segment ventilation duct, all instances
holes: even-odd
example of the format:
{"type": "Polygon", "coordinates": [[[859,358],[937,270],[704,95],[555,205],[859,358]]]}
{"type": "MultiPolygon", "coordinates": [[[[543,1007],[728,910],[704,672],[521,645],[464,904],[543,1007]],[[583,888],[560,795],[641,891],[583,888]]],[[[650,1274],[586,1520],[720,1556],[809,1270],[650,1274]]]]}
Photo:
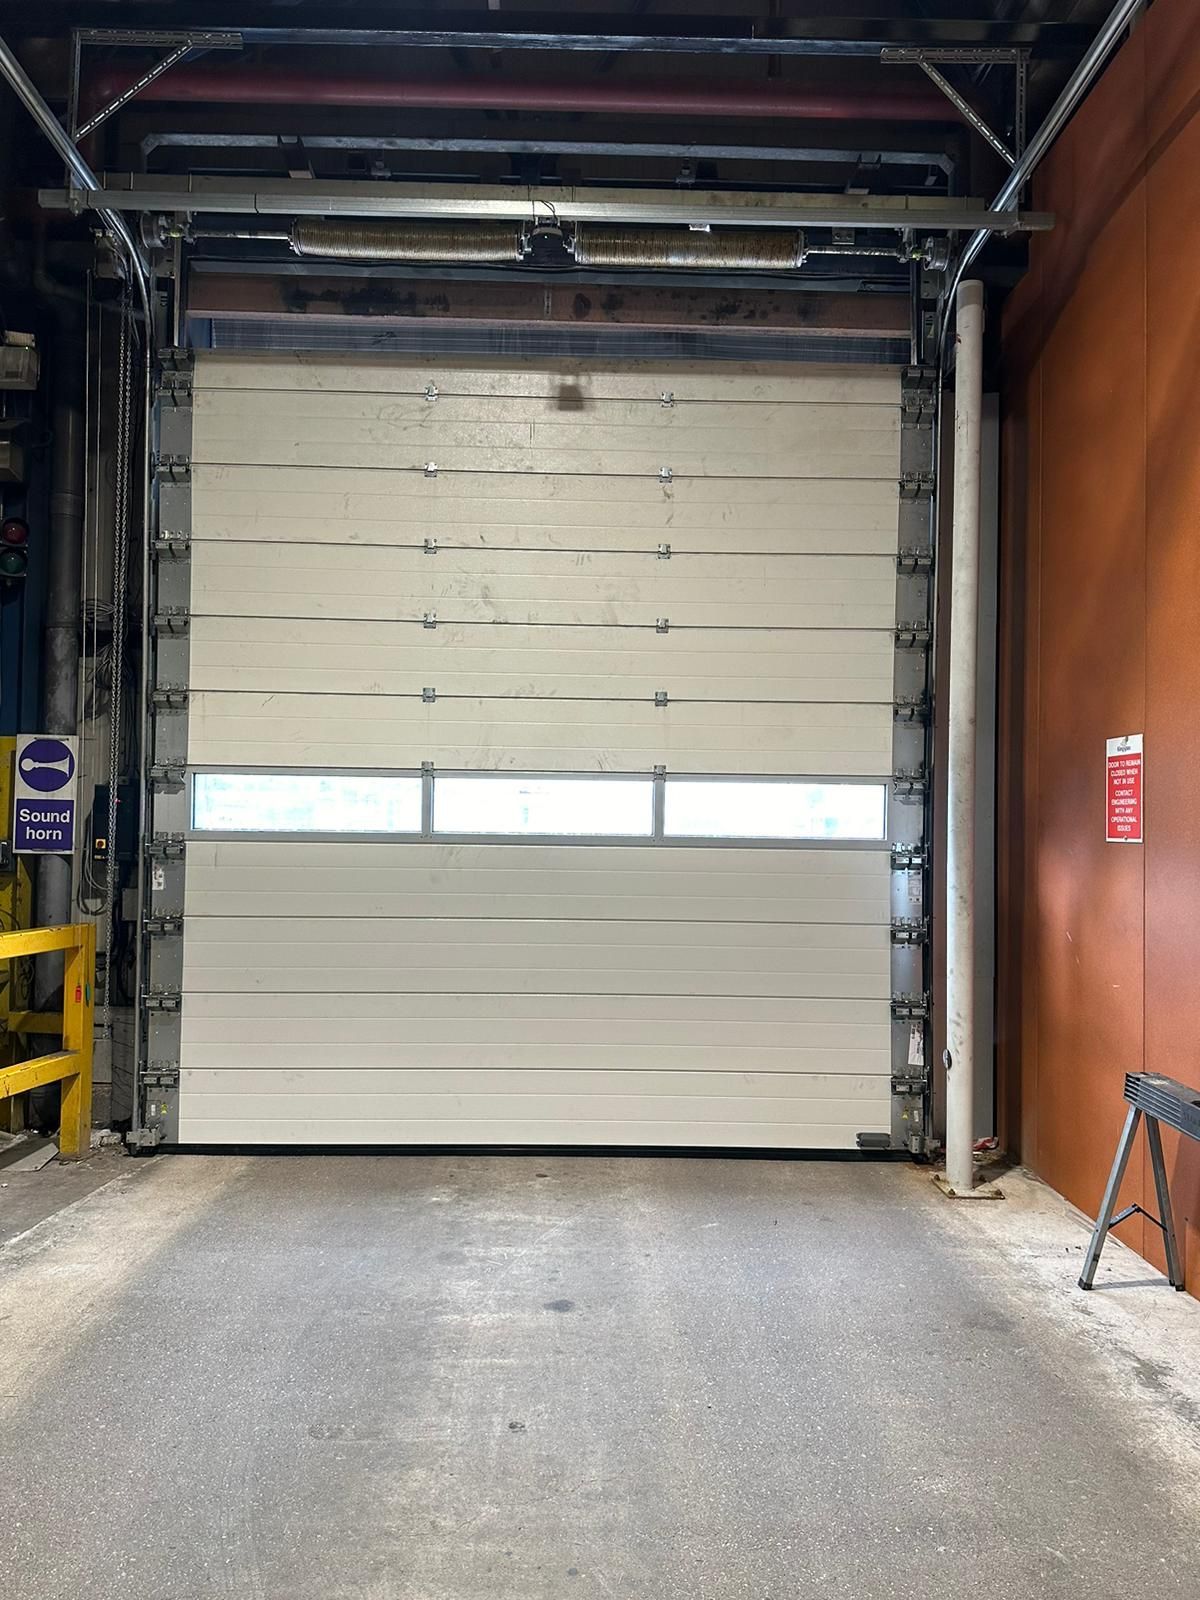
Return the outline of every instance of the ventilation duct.
{"type": "Polygon", "coordinates": [[[793,270],[802,266],[807,252],[804,233],[778,229],[753,232],[739,229],[716,232],[693,230],[596,226],[580,224],[573,233],[573,253],[576,264],[600,267],[642,267],[719,268],[729,270],[793,270]]]}
{"type": "Polygon", "coordinates": [[[297,219],[289,236],[292,250],[299,256],[351,261],[395,262],[518,262],[526,258],[528,247],[523,227],[511,224],[485,223],[411,223],[384,221],[335,221],[323,219],[297,219]]]}

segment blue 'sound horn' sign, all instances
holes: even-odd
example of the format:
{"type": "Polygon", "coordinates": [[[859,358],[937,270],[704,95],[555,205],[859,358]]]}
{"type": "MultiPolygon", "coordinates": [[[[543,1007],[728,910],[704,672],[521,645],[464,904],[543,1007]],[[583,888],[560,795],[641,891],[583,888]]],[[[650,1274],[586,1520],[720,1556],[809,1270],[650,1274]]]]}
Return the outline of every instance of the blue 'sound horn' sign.
{"type": "Polygon", "coordinates": [[[21,749],[19,776],[30,788],[48,794],[57,792],[69,784],[75,772],[75,758],[69,746],[61,741],[53,738],[42,738],[31,741],[21,749]]]}

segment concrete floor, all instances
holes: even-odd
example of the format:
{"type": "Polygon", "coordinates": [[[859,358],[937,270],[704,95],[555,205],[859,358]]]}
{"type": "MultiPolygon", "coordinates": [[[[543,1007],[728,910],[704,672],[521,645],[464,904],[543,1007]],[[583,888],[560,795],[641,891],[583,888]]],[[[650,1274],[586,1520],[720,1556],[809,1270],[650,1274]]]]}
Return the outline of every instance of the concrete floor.
{"type": "Polygon", "coordinates": [[[1086,1297],[1072,1288],[1086,1236],[1082,1220],[1042,1187],[1012,1176],[1006,1203],[946,1202],[920,1170],[903,1166],[644,1159],[169,1157],[139,1162],[0,1248],[0,1588],[7,1600],[196,1600],[213,1595],[248,1600],[787,1600],[803,1596],[936,1600],[980,1591],[1013,1600],[1135,1600],[1200,1594],[1200,1310],[1117,1245],[1105,1258],[1102,1291],[1086,1297]]]}

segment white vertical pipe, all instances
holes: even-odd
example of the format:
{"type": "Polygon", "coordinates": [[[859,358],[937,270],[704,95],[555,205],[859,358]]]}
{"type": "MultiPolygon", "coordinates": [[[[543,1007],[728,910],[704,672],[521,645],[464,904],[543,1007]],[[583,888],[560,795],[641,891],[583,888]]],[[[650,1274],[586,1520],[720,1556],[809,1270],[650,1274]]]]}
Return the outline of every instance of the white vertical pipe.
{"type": "Polygon", "coordinates": [[[956,317],[951,600],[950,607],[946,910],[947,966],[947,1056],[946,1173],[951,1191],[964,1194],[974,1187],[975,838],[977,682],[981,465],[982,366],[984,287],[977,279],[960,283],[956,299],[956,317]]]}

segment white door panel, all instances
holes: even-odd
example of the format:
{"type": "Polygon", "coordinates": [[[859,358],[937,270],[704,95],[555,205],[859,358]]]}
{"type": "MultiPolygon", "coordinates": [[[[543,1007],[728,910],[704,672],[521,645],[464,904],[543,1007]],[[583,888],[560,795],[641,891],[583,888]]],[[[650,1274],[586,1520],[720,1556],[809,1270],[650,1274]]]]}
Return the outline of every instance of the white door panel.
{"type": "MultiPolygon", "coordinates": [[[[195,368],[188,758],[193,769],[406,772],[618,773],[885,779],[892,772],[900,410],[898,373],[881,369],[557,363],[201,354],[195,368]]],[[[869,847],[469,842],[192,835],[187,842],[178,1135],[182,1142],[316,1145],[518,1144],[851,1149],[859,1132],[890,1128],[892,872],[886,840],[869,847]]]]}

